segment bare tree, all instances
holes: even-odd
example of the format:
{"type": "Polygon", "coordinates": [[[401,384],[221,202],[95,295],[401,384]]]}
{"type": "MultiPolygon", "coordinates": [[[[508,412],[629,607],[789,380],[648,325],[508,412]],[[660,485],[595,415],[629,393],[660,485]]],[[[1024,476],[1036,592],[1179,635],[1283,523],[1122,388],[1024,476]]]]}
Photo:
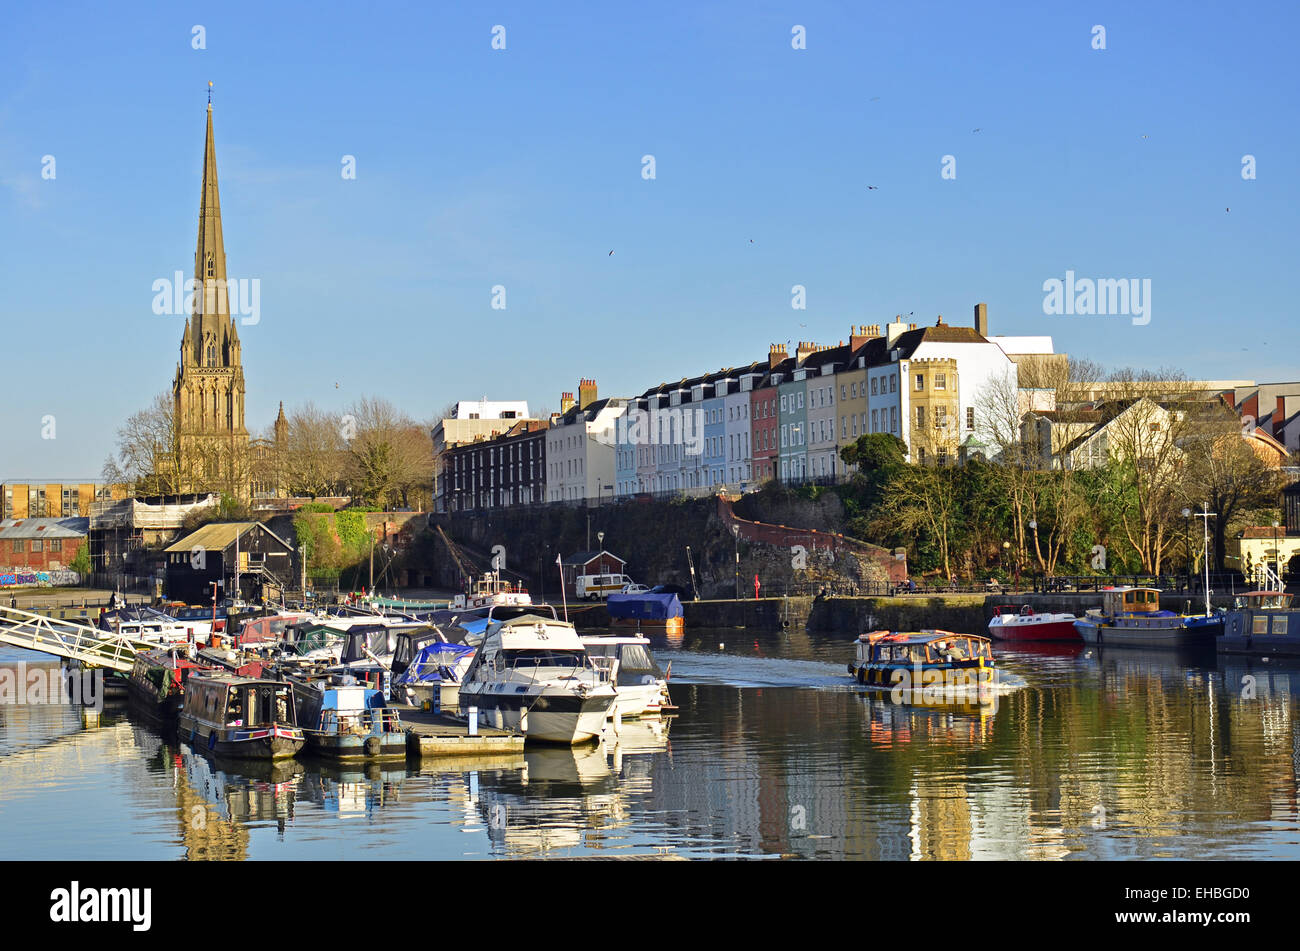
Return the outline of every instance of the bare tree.
{"type": "Polygon", "coordinates": [[[945,580],[952,576],[951,548],[960,517],[960,504],[953,469],[910,464],[903,467],[896,478],[890,482],[884,505],[885,517],[898,530],[907,533],[922,529],[928,532],[938,546],[945,580]]]}
{"type": "Polygon", "coordinates": [[[281,464],[286,490],[290,495],[315,497],[336,494],[346,477],[346,436],[354,430],[355,422],[345,414],[326,413],[310,402],[295,409],[287,416],[288,428],[286,444],[281,450],[283,457],[281,464]]]}
{"type": "Polygon", "coordinates": [[[1196,430],[1200,398],[1205,388],[1173,370],[1137,371],[1125,369],[1112,374],[1106,381],[1108,423],[1105,430],[1107,457],[1120,477],[1125,502],[1120,509],[1120,523],[1125,539],[1140,560],[1143,570],[1159,574],[1163,559],[1175,545],[1178,533],[1173,527],[1183,504],[1184,443],[1196,430]]]}
{"type": "Polygon", "coordinates": [[[353,404],[348,411],[352,426],[345,434],[345,457],[348,480],[356,496],[383,507],[406,504],[413,489],[431,481],[433,467],[431,438],[428,430],[384,400],[366,397],[353,404]]]}
{"type": "Polygon", "coordinates": [[[166,494],[178,491],[181,473],[175,422],[173,397],[168,390],[156,396],[148,407],[131,415],[117,431],[117,449],[105,462],[103,473],[104,481],[127,483],[135,494],[166,494]]]}
{"type": "Polygon", "coordinates": [[[1204,403],[1189,411],[1183,442],[1185,465],[1181,484],[1183,503],[1194,510],[1204,503],[1217,515],[1210,524],[1214,563],[1218,570],[1224,570],[1227,534],[1246,513],[1272,506],[1282,485],[1280,472],[1255,450],[1248,433],[1242,431],[1236,414],[1220,403],[1204,403]]]}

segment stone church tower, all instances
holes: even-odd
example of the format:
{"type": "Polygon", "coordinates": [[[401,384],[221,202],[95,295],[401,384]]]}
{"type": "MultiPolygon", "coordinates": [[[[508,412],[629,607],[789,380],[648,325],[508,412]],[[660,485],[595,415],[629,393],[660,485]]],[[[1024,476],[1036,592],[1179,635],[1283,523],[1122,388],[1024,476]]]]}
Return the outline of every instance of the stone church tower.
{"type": "Polygon", "coordinates": [[[177,487],[180,492],[223,491],[243,500],[249,496],[252,462],[249,449],[249,435],[245,425],[245,386],[240,343],[226,291],[227,273],[220,210],[211,105],[209,101],[194,277],[196,287],[191,314],[187,317],[173,389],[178,472],[177,487]]]}

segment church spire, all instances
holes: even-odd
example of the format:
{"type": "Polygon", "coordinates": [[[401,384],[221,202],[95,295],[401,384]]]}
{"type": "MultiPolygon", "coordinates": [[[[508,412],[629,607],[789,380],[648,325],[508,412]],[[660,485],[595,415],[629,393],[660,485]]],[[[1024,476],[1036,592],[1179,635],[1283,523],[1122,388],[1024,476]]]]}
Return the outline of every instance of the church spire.
{"type": "Polygon", "coordinates": [[[229,300],[226,291],[227,274],[222,230],[211,100],[207,106],[206,134],[194,276],[196,283],[193,338],[195,362],[202,366],[225,365],[224,353],[230,334],[229,300]]]}
{"type": "Polygon", "coordinates": [[[183,357],[173,384],[176,492],[203,491],[218,489],[247,499],[250,488],[249,436],[245,424],[245,386],[240,347],[226,290],[228,282],[223,240],[211,103],[208,99],[195,266],[195,306],[187,318],[182,340],[183,357]]]}

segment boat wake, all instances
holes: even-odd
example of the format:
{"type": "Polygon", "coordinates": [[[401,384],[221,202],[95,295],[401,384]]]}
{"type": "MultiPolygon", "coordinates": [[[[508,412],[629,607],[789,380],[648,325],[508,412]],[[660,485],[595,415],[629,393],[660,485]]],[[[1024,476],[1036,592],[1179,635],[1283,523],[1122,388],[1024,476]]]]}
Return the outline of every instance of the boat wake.
{"type": "Polygon", "coordinates": [[[753,688],[780,687],[823,689],[849,689],[855,686],[844,670],[844,666],[824,662],[775,658],[743,657],[723,654],[715,655],[692,652],[658,651],[656,656],[662,666],[672,663],[670,687],[679,684],[704,684],[753,688]]]}

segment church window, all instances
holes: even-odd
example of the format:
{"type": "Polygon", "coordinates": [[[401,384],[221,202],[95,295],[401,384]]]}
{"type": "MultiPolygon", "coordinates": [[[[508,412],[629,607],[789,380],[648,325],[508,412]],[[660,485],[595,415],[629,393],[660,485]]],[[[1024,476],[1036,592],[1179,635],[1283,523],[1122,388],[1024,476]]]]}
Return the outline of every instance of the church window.
{"type": "Polygon", "coordinates": [[[209,279],[215,277],[215,259],[213,253],[208,251],[206,265],[206,275],[209,279]]]}

